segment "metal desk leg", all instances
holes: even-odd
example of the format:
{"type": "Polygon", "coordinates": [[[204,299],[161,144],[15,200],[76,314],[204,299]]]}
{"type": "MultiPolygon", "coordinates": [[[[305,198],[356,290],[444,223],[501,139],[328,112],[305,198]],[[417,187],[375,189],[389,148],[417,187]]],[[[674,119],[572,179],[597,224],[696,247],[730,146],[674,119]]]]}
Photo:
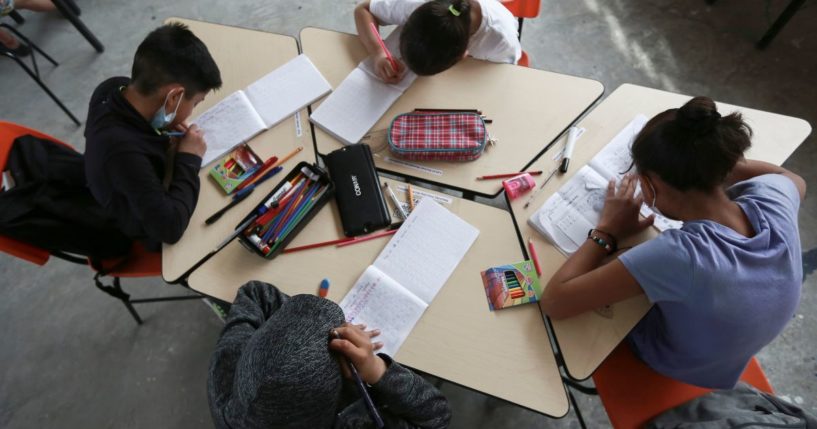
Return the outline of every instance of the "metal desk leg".
{"type": "Polygon", "coordinates": [[[766,48],[770,43],[788,22],[792,18],[805,2],[805,0],[792,0],[789,4],[756,45],[756,48],[761,50],[766,48]]]}
{"type": "MultiPolygon", "coordinates": [[[[94,48],[98,52],[104,52],[104,47],[100,42],[78,17],[72,8],[66,3],[73,0],[52,0],[56,7],[65,18],[69,20],[94,48]]],[[[76,7],[75,3],[73,7],[76,7]]]]}
{"type": "Polygon", "coordinates": [[[26,20],[20,15],[18,11],[14,10],[12,10],[9,14],[10,17],[18,24],[23,24],[26,20]]]}

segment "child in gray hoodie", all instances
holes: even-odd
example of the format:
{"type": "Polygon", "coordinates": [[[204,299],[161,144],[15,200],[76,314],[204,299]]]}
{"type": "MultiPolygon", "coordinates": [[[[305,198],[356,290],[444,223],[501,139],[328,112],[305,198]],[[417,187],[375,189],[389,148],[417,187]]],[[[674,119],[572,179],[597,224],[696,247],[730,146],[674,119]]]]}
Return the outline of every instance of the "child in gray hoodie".
{"type": "Polygon", "coordinates": [[[252,281],[240,287],[211,361],[207,392],[216,428],[371,428],[374,424],[352,380],[344,379],[346,358],[351,360],[357,369],[387,428],[447,428],[451,415],[447,400],[439,391],[419,376],[395,362],[386,354],[375,354],[371,339],[377,332],[367,332],[360,326],[344,324],[344,313],[334,302],[311,295],[287,296],[268,283],[252,281]],[[332,331],[338,332],[343,339],[329,338],[332,331]]]}

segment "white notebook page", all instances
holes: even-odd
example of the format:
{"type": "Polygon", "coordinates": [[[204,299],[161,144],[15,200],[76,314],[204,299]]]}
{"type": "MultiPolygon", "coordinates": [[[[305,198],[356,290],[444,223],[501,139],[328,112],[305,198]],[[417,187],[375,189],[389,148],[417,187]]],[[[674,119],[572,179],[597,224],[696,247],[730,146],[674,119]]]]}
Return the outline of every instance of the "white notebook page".
{"type": "Polygon", "coordinates": [[[429,198],[423,198],[377,258],[373,264],[429,305],[461,261],[479,234],[479,230],[461,219],[429,198]]]}
{"type": "Polygon", "coordinates": [[[246,95],[269,129],[284,119],[292,115],[314,101],[331,91],[331,86],[306,55],[301,54],[250,85],[245,89],[246,95]]]}
{"type": "MultiPolygon", "coordinates": [[[[387,111],[391,106],[415,80],[417,76],[413,73],[407,70],[403,78],[399,83],[391,85],[385,83],[375,75],[370,64],[371,60],[367,58],[356,67],[341,83],[334,91],[313,113],[310,118],[312,122],[345,144],[357,144],[361,139],[387,111]]],[[[385,41],[394,56],[400,51],[396,49],[399,40],[399,30],[394,30],[385,41]]]]}
{"type": "Polygon", "coordinates": [[[354,324],[365,323],[369,329],[380,329],[382,334],[374,340],[384,342],[384,347],[379,351],[394,356],[426,309],[427,305],[388,276],[373,266],[369,266],[364,272],[350,291],[339,304],[343,310],[347,321],[354,324]]]}
{"type": "Polygon", "coordinates": [[[249,140],[257,134],[266,129],[265,125],[261,117],[255,111],[250,102],[241,90],[228,96],[195,119],[193,123],[199,126],[204,132],[204,138],[207,145],[207,150],[203,158],[202,166],[205,166],[222,155],[236,145],[249,140]]]}

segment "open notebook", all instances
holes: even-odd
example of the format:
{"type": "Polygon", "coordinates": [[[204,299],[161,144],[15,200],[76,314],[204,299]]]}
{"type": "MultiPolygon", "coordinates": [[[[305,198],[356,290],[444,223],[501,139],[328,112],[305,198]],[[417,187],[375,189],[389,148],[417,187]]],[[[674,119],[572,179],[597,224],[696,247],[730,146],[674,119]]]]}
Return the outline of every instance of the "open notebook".
{"type": "MultiPolygon", "coordinates": [[[[406,70],[402,80],[395,84],[386,84],[375,73],[371,55],[360,63],[341,83],[327,99],[323,101],[309,118],[314,124],[345,144],[357,144],[399,97],[407,90],[417,77],[412,71],[406,70]]],[[[397,27],[384,41],[389,50],[395,57],[399,59],[399,34],[402,27],[397,27]]]]}
{"type": "MultiPolygon", "coordinates": [[[[545,236],[562,252],[569,255],[575,252],[587,238],[588,231],[597,225],[605,200],[607,184],[611,178],[621,179],[630,168],[632,163],[630,149],[635,137],[647,123],[647,117],[639,114],[603,148],[587,165],[582,167],[575,175],[552,196],[528,220],[529,225],[545,236]]],[[[680,228],[682,223],[656,215],[655,227],[662,231],[671,228],[680,228]]],[[[646,204],[641,206],[641,214],[646,217],[653,213],[646,204]]]]}
{"type": "Polygon", "coordinates": [[[368,267],[340,303],[349,323],[365,323],[368,327],[380,329],[383,333],[376,339],[385,343],[382,352],[394,356],[424,312],[455,269],[479,234],[478,230],[429,198],[423,198],[372,265],[368,267]]]}
{"type": "Polygon", "coordinates": [[[192,121],[204,130],[207,148],[202,165],[208,164],[222,155],[238,144],[248,141],[257,134],[275,125],[331,91],[331,86],[306,55],[301,54],[253,83],[246,88],[231,94],[192,121]]]}

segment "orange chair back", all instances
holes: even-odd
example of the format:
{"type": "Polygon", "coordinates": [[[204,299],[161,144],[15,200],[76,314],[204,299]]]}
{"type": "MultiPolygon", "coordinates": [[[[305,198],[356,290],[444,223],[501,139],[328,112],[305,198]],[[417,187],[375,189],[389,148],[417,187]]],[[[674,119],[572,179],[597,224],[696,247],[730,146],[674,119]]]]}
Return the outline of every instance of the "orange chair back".
{"type": "Polygon", "coordinates": [[[160,276],[162,272],[162,259],[161,252],[150,252],[146,250],[142,244],[135,241],[129,254],[122,258],[105,260],[101,262],[102,267],[92,267],[98,271],[101,269],[111,276],[124,278],[133,277],[149,277],[160,276]]]}
{"type": "Polygon", "coordinates": [[[541,0],[500,0],[503,4],[512,14],[514,16],[518,18],[534,18],[538,16],[541,4],[541,0]]]}
{"type": "MultiPolygon", "coordinates": [[[[59,143],[73,149],[70,145],[64,143],[53,137],[30,128],[17,124],[5,121],[0,121],[0,171],[4,170],[14,141],[19,137],[29,134],[39,138],[51,140],[59,143]]],[[[48,260],[51,254],[47,250],[5,237],[0,236],[0,251],[5,252],[38,265],[44,265],[48,260]]]]}
{"type": "Polygon", "coordinates": [[[517,65],[525,67],[530,67],[530,62],[528,54],[523,50],[520,58],[518,62],[517,61],[517,65]]]}
{"type": "MultiPolygon", "coordinates": [[[[669,378],[654,371],[633,354],[629,344],[622,342],[593,374],[594,383],[613,427],[617,429],[640,428],[663,412],[708,393],[712,390],[691,385],[669,378]]],[[[752,358],[740,379],[767,393],[773,393],[772,387],[762,370],[756,358],[752,358]]]]}

